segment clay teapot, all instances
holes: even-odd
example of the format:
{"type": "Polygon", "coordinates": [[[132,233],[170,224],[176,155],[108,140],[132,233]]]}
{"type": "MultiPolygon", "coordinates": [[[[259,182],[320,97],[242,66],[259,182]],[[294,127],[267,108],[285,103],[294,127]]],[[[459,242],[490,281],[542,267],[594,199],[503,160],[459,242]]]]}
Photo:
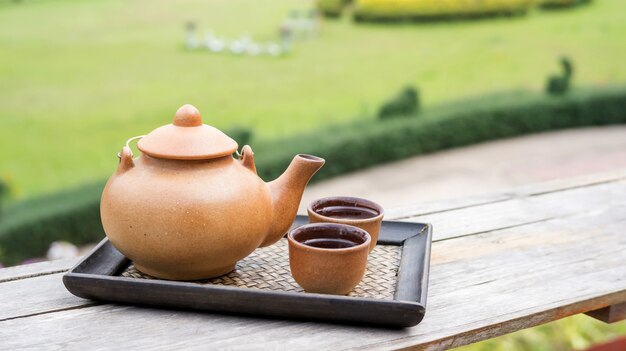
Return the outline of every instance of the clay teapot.
{"type": "Polygon", "coordinates": [[[176,112],[173,123],[156,129],[140,139],[137,145],[142,154],[135,159],[127,143],[119,155],[120,161],[117,169],[107,182],[101,198],[101,219],[106,234],[112,244],[135,264],[136,269],[155,277],[174,280],[192,280],[216,277],[231,272],[239,260],[247,256],[257,248],[273,244],[287,232],[293,222],[305,187],[310,179],[325,162],[322,158],[301,154],[296,156],[283,174],[274,181],[266,183],[257,176],[252,149],[245,145],[237,159],[233,156],[239,145],[220,130],[204,124],[197,109],[190,105],[184,105],[176,112]]]}

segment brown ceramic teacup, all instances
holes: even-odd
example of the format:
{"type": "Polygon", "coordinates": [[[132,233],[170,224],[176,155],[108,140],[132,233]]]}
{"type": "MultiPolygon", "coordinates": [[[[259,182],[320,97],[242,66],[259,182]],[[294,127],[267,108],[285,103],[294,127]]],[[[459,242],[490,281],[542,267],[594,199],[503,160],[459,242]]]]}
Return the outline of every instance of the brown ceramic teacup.
{"type": "Polygon", "coordinates": [[[353,226],[331,223],[318,223],[304,225],[293,230],[288,234],[290,267],[292,275],[298,284],[307,292],[342,295],[346,295],[360,282],[365,272],[371,239],[370,235],[366,231],[353,226]]]}
{"type": "Polygon", "coordinates": [[[338,196],[336,197],[328,197],[319,199],[312,202],[307,209],[310,224],[322,222],[346,224],[358,227],[368,232],[371,236],[370,253],[376,245],[378,238],[382,221],[384,216],[384,211],[382,207],[376,203],[369,200],[355,197],[338,196]]]}

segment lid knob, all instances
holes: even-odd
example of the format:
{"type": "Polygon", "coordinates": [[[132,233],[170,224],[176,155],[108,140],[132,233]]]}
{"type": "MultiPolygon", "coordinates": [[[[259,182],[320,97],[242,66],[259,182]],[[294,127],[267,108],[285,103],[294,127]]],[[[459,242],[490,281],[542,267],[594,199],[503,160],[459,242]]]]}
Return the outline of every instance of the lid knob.
{"type": "Polygon", "coordinates": [[[203,160],[232,155],[239,148],[236,142],[218,129],[203,123],[199,112],[194,106],[186,104],[179,108],[174,116],[173,123],[157,128],[139,140],[137,148],[147,155],[157,158],[183,160],[203,160]]]}
{"type": "Polygon", "coordinates": [[[193,127],[202,125],[202,119],[200,114],[197,108],[189,104],[185,104],[177,110],[174,118],[173,123],[175,126],[186,127],[193,127]]]}

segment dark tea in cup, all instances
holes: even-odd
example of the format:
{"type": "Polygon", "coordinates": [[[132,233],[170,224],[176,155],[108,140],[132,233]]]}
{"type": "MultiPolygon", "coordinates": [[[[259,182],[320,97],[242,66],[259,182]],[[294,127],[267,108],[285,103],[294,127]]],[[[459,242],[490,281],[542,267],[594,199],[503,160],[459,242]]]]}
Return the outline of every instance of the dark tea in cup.
{"type": "Polygon", "coordinates": [[[357,244],[351,241],[345,239],[335,238],[316,238],[303,241],[302,244],[309,246],[320,248],[332,249],[347,248],[357,246],[357,244]]]}
{"type": "Polygon", "coordinates": [[[373,218],[379,215],[379,212],[373,209],[365,207],[355,206],[329,206],[320,208],[315,212],[323,216],[328,217],[340,219],[364,219],[373,218]]]}
{"type": "Polygon", "coordinates": [[[341,249],[354,247],[362,244],[366,241],[367,237],[360,231],[355,230],[347,226],[344,227],[336,225],[318,225],[316,226],[311,226],[298,231],[294,231],[292,236],[294,240],[304,245],[317,248],[328,249],[341,249]]]}

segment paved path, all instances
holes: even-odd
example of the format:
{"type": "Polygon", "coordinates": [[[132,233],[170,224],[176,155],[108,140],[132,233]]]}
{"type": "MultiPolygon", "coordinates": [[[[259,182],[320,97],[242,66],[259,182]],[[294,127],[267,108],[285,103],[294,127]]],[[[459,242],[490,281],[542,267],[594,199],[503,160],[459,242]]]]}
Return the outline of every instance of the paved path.
{"type": "Polygon", "coordinates": [[[462,197],[498,191],[525,184],[626,168],[626,126],[579,129],[532,135],[480,144],[417,157],[372,168],[311,185],[305,192],[299,213],[306,213],[306,205],[312,200],[320,197],[336,195],[349,195],[368,198],[387,208],[391,208],[428,201],[462,197]]]}

